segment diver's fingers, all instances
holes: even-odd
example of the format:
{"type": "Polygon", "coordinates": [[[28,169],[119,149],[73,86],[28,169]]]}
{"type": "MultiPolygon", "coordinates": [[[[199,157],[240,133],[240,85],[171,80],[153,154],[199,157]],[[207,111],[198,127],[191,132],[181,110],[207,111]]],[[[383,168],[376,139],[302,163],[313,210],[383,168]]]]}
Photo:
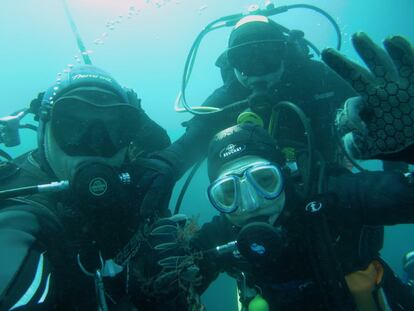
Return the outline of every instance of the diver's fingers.
{"type": "Polygon", "coordinates": [[[411,76],[414,80],[414,48],[412,44],[406,39],[400,36],[393,36],[384,40],[384,45],[388,53],[392,59],[396,67],[401,78],[410,79],[411,76]]]}
{"type": "Polygon", "coordinates": [[[368,70],[361,66],[350,60],[345,56],[341,54],[336,50],[332,48],[327,48],[322,53],[322,57],[323,61],[339,75],[344,79],[350,83],[351,85],[359,94],[365,98],[367,96],[368,90],[374,87],[374,81],[373,77],[368,70]]]}
{"type": "Polygon", "coordinates": [[[397,81],[398,79],[398,74],[396,68],[393,63],[391,59],[384,49],[379,46],[373,42],[369,36],[363,32],[359,32],[354,34],[352,38],[352,42],[356,50],[362,59],[368,67],[377,80],[376,82],[380,85],[384,85],[388,82],[397,81]]]}

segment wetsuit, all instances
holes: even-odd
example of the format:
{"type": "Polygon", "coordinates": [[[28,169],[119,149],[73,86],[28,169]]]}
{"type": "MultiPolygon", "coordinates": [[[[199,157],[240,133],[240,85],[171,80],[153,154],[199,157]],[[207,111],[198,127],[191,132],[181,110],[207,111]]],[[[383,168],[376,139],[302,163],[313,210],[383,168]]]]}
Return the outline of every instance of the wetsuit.
{"type": "MultiPolygon", "coordinates": [[[[286,61],[284,73],[278,83],[268,92],[273,104],[283,101],[290,101],[300,107],[310,119],[316,140],[316,149],[323,153],[328,161],[335,162],[335,155],[336,149],[331,147],[335,140],[333,133],[333,122],[336,110],[341,107],[346,99],[356,95],[352,88],[341,78],[323,63],[307,58],[297,58],[286,61]]],[[[186,133],[169,147],[162,151],[159,156],[174,160],[175,166],[182,173],[190,166],[205,155],[208,144],[212,137],[219,131],[236,124],[238,115],[243,110],[233,110],[227,113],[220,113],[211,115],[197,116],[184,124],[187,128],[186,133]]],[[[228,63],[225,59],[216,64],[221,68],[224,84],[213,92],[204,102],[203,106],[223,107],[247,98],[251,95],[251,91],[242,86],[236,78],[228,63]]],[[[284,111],[280,120],[280,131],[278,136],[286,139],[304,141],[304,129],[297,116],[290,111],[284,111]]],[[[262,111],[261,116],[267,125],[272,111],[262,111]]]]}
{"type": "MultiPolygon", "coordinates": [[[[46,193],[14,198],[0,201],[0,310],[98,310],[98,305],[94,278],[82,272],[78,263],[78,256],[85,269],[92,273],[100,267],[99,251],[104,260],[114,258],[138,229],[142,221],[139,208],[145,190],[138,187],[133,187],[119,193],[118,199],[108,203],[102,208],[86,204],[77,197],[76,193],[46,193]]],[[[49,183],[57,180],[41,170],[36,150],[19,157],[12,162],[4,162],[0,167],[0,189],[5,190],[20,187],[49,183]]],[[[143,125],[144,135],[151,135],[151,141],[143,145],[144,138],[138,135],[136,146],[130,155],[132,157],[163,148],[169,145],[169,139],[165,131],[146,116],[143,125]]],[[[123,272],[113,277],[104,277],[107,304],[110,310],[132,310],[130,306],[126,307],[122,304],[128,291],[127,273],[123,272]]],[[[124,167],[129,167],[133,163],[127,163],[124,167]]]]}
{"type": "MultiPolygon", "coordinates": [[[[377,256],[383,243],[369,236],[369,232],[380,226],[414,222],[414,186],[401,174],[390,172],[367,172],[355,174],[341,174],[328,178],[328,193],[318,199],[324,205],[335,253],[344,274],[363,269],[377,256]]],[[[250,262],[243,257],[228,254],[217,257],[210,254],[199,263],[204,284],[199,288],[202,293],[221,271],[237,277],[241,271],[246,274],[250,287],[256,286],[270,305],[270,310],[334,310],[324,305],[324,293],[320,289],[310,255],[324,263],[309,247],[309,240],[305,210],[306,202],[301,201],[291,189],[286,189],[287,198],[284,211],[275,226],[285,230],[285,242],[280,255],[276,258],[268,258],[266,263],[250,262]]],[[[223,216],[215,216],[211,222],[204,224],[192,241],[194,249],[208,250],[236,239],[240,229],[234,226],[223,216]]],[[[383,286],[392,310],[412,310],[414,306],[413,297],[387,267],[383,286]]]]}

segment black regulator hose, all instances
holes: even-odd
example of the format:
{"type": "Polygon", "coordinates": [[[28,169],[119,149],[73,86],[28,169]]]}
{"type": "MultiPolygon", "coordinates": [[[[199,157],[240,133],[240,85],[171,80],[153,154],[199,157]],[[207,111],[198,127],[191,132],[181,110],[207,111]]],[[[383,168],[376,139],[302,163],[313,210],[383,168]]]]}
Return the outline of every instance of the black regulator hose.
{"type": "Polygon", "coordinates": [[[201,165],[203,161],[201,160],[194,165],[187,178],[181,190],[175,206],[174,213],[174,215],[178,214],[180,210],[181,205],[185,194],[194,176],[201,165]]]}
{"type": "Polygon", "coordinates": [[[0,157],[1,157],[7,160],[8,161],[12,161],[13,159],[11,155],[10,155],[5,151],[0,149],[0,157]]]}
{"type": "Polygon", "coordinates": [[[274,137],[279,112],[282,108],[286,108],[294,112],[299,118],[304,128],[307,141],[307,147],[308,159],[307,163],[308,173],[307,179],[305,182],[305,197],[311,195],[313,175],[314,175],[314,137],[312,129],[309,118],[305,114],[301,108],[291,102],[287,101],[281,101],[273,107],[271,124],[269,125],[272,129],[271,136],[274,137]]]}
{"type": "MultiPolygon", "coordinates": [[[[300,8],[305,9],[309,9],[319,13],[325,17],[327,18],[334,28],[337,35],[337,43],[336,50],[340,50],[342,46],[342,35],[338,24],[335,20],[329,13],[318,7],[313,5],[305,4],[294,4],[292,5],[287,5],[286,7],[286,11],[292,9],[298,9],[300,8]]],[[[270,9],[269,12],[270,12],[268,16],[274,15],[279,13],[272,13],[272,10],[276,10],[280,8],[276,8],[274,9],[270,9]]]]}
{"type": "Polygon", "coordinates": [[[244,16],[242,14],[235,14],[219,18],[208,24],[199,34],[196,38],[191,47],[188,55],[185,62],[184,68],[181,85],[181,97],[183,105],[186,109],[195,115],[201,115],[206,114],[192,110],[187,103],[186,98],[186,88],[192,72],[196,58],[197,53],[200,46],[201,42],[206,35],[210,32],[217,29],[226,27],[229,25],[225,22],[237,21],[244,16]]]}

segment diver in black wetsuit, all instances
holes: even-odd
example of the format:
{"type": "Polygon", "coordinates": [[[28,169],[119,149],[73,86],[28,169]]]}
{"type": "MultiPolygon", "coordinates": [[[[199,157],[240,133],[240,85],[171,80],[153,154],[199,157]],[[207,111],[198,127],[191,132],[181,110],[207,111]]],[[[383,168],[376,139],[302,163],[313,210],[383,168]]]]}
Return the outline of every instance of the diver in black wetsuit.
{"type": "MultiPolygon", "coordinates": [[[[213,92],[204,102],[203,106],[216,107],[225,107],[240,100],[249,99],[250,109],[262,118],[267,127],[273,106],[281,101],[289,101],[299,106],[309,119],[316,139],[314,148],[321,152],[327,162],[343,164],[343,155],[338,148],[332,148],[332,142],[336,141],[333,126],[336,111],[349,97],[356,96],[356,92],[339,76],[322,62],[313,59],[304,41],[302,32],[296,31],[287,34],[281,30],[280,26],[267,17],[253,15],[241,19],[234,28],[230,36],[227,50],[218,58],[216,65],[220,68],[224,84],[213,92]]],[[[236,123],[237,117],[246,108],[240,108],[235,111],[197,116],[186,123],[186,133],[169,147],[158,154],[162,158],[175,159],[175,166],[183,171],[205,155],[208,143],[215,133],[236,123]]],[[[307,140],[303,126],[295,114],[288,110],[283,110],[280,116],[278,136],[286,140],[302,143],[307,140]]]]}
{"type": "MultiPolygon", "coordinates": [[[[2,190],[0,202],[0,310],[134,310],[127,297],[129,284],[128,263],[139,249],[136,237],[151,219],[168,214],[168,209],[162,208],[148,212],[143,210],[143,200],[149,184],[143,179],[154,176],[153,161],[146,155],[169,145],[169,138],[165,131],[145,114],[135,93],[120,86],[111,75],[93,65],[77,66],[62,76],[60,83],[50,88],[37,102],[39,123],[38,134],[38,149],[25,154],[10,162],[3,162],[1,166],[1,190],[46,184],[55,181],[69,181],[69,189],[65,191],[33,194],[22,193],[16,197],[6,199],[2,190]],[[123,304],[126,299],[128,307],[123,304]]],[[[49,187],[40,187],[42,192],[49,187]]],[[[32,103],[35,109],[36,101],[32,103]]]]}
{"type": "Polygon", "coordinates": [[[402,300],[402,293],[396,293],[395,286],[399,282],[379,256],[382,244],[370,239],[370,231],[379,226],[414,222],[414,186],[404,175],[392,172],[343,173],[327,178],[327,190],[310,201],[304,201],[294,189],[284,162],[284,158],[278,146],[262,128],[249,124],[242,124],[220,132],[211,143],[208,161],[210,184],[208,191],[210,202],[222,213],[202,227],[191,242],[194,249],[201,251],[213,249],[218,246],[237,240],[238,250],[219,256],[208,251],[198,263],[202,280],[201,292],[222,272],[226,272],[238,279],[242,283],[241,272],[247,279],[243,281],[250,290],[243,302],[247,307],[254,298],[253,306],[259,298],[266,300],[270,310],[351,310],[355,303],[360,310],[386,310],[384,305],[390,305],[393,310],[410,310],[413,306],[413,298],[402,300]],[[312,227],[324,224],[305,211],[310,208],[321,209],[329,229],[329,239],[320,236],[312,227]],[[353,300],[347,301],[346,296],[334,289],[339,279],[349,288],[341,287],[345,294],[348,290],[353,300]],[[330,243],[334,253],[333,257],[323,248],[330,243]]]}

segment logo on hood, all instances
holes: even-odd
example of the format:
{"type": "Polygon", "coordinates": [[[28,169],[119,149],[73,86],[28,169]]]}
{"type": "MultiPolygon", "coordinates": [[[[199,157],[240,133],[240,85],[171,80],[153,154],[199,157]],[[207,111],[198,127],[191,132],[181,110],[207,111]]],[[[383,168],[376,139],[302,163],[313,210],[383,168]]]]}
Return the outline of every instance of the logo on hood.
{"type": "Polygon", "coordinates": [[[92,79],[103,80],[109,83],[111,83],[113,82],[111,78],[102,75],[96,74],[77,74],[72,77],[73,80],[90,79],[92,79]]]}
{"type": "Polygon", "coordinates": [[[221,153],[219,154],[220,158],[226,158],[234,154],[237,154],[245,150],[246,146],[244,145],[229,144],[219,152],[221,153]]]}

